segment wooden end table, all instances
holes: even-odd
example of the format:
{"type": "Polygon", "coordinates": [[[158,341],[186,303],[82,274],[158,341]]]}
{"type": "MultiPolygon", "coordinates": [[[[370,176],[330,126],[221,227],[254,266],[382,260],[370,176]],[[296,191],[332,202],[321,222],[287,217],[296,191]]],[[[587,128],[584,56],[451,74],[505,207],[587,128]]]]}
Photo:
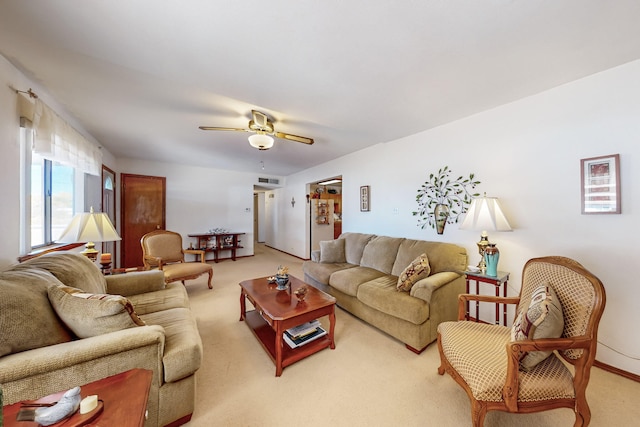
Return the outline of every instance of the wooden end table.
{"type": "Polygon", "coordinates": [[[240,299],[240,321],[244,321],[248,326],[276,366],[276,376],[280,377],[284,368],[308,356],[328,347],[335,350],[334,334],[335,324],[335,298],[290,275],[290,285],[288,290],[277,290],[275,283],[271,284],[267,277],[247,280],[240,283],[241,290],[240,299]],[[293,349],[283,340],[283,333],[288,329],[319,318],[329,316],[330,326],[328,334],[304,345],[293,349]],[[293,293],[300,286],[308,286],[308,291],[304,302],[299,302],[293,293]],[[246,312],[246,303],[247,298],[256,309],[246,312]]]}
{"type": "MultiPolygon", "coordinates": [[[[470,294],[470,282],[471,280],[475,281],[475,292],[477,296],[479,293],[479,283],[481,282],[490,284],[495,287],[495,296],[500,296],[500,289],[502,286],[503,293],[502,297],[507,297],[507,286],[510,273],[498,271],[496,276],[491,276],[478,272],[465,271],[464,273],[466,278],[466,293],[470,294]]],[[[500,304],[496,302],[495,307],[495,324],[500,324],[500,312],[499,308],[500,304]]],[[[507,326],[507,305],[502,303],[503,309],[503,325],[507,326]]],[[[477,300],[475,306],[475,320],[479,322],[479,302],[477,300]]],[[[466,318],[468,321],[470,317],[469,308],[469,301],[466,304],[466,318]]]]}
{"type": "MultiPolygon", "coordinates": [[[[144,423],[152,377],[152,371],[144,369],[134,369],[81,386],[82,398],[92,395],[97,395],[104,403],[103,411],[90,425],[128,427],[142,427],[144,423]]],[[[39,427],[37,422],[15,421],[22,402],[16,403],[3,407],[4,427],[39,427]]],[[[67,390],[50,395],[28,403],[48,403],[58,401],[67,390]]],[[[58,426],[69,425],[79,412],[70,417],[51,426],[58,426]]]]}

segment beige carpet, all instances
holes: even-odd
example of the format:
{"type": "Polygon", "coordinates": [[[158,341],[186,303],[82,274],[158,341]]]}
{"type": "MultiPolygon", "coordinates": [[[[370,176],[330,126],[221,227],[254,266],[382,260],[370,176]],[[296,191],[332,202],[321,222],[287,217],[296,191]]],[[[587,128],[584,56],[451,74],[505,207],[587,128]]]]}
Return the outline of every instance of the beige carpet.
{"type": "MultiPolygon", "coordinates": [[[[379,426],[470,426],[470,407],[466,394],[449,376],[438,376],[439,357],[436,345],[430,345],[422,355],[416,355],[405,349],[403,344],[369,326],[340,309],[337,309],[336,350],[327,349],[284,369],[281,377],[275,378],[275,366],[244,323],[239,321],[239,282],[248,278],[273,275],[279,264],[289,266],[292,275],[302,278],[301,260],[257,244],[255,256],[214,264],[213,290],[208,290],[203,278],[186,283],[204,345],[204,362],[198,373],[195,412],[189,426],[379,426]]],[[[592,426],[621,426],[638,425],[640,418],[640,384],[594,368],[588,391],[588,398],[592,411],[592,426]]],[[[486,417],[485,426],[573,426],[573,412],[566,408],[537,414],[519,415],[491,411],[486,417]]]]}

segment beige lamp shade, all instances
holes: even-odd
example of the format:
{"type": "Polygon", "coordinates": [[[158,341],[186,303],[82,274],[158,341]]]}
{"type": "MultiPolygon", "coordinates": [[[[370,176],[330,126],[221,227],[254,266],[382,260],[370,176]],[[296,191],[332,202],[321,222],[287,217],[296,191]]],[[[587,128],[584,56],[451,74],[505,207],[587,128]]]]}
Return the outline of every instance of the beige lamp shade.
{"type": "Polygon", "coordinates": [[[121,239],[106,213],[97,213],[93,211],[93,207],[91,207],[90,212],[79,213],[74,216],[71,222],[56,241],[62,243],[73,243],[86,242],[86,250],[81,253],[93,260],[97,259],[97,253],[94,242],[99,242],[116,241],[121,239]]]}
{"type": "Polygon", "coordinates": [[[513,231],[501,208],[497,198],[486,196],[474,199],[471,204],[467,212],[464,220],[459,229],[467,230],[490,231],[513,231]]]}

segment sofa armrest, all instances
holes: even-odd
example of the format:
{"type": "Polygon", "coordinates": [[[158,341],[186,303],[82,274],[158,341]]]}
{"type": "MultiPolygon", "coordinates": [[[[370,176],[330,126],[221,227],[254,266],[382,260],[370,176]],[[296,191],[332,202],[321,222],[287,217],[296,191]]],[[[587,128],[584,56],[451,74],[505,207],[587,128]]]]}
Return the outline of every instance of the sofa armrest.
{"type": "Polygon", "coordinates": [[[458,273],[454,272],[440,272],[427,277],[416,282],[411,289],[410,295],[430,303],[434,291],[462,276],[458,273]]]}
{"type": "Polygon", "coordinates": [[[94,337],[82,339],[12,354],[0,358],[0,378],[5,394],[5,405],[21,400],[38,398],[49,394],[80,385],[135,368],[149,369],[153,371],[155,384],[161,384],[163,374],[162,361],[165,343],[165,333],[162,327],[153,325],[127,329],[94,337]]]}
{"type": "Polygon", "coordinates": [[[311,253],[311,261],[316,262],[320,262],[320,250],[313,250],[311,253]]]}
{"type": "Polygon", "coordinates": [[[110,294],[121,295],[126,297],[128,296],[161,290],[165,288],[164,273],[158,270],[152,270],[148,271],[132,272],[124,274],[110,275],[106,276],[107,292],[110,294]]]}

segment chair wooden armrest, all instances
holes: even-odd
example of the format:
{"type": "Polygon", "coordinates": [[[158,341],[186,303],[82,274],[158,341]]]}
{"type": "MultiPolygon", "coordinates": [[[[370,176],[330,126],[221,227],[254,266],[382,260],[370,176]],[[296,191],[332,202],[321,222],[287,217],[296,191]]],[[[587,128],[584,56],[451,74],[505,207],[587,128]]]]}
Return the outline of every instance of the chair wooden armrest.
{"type": "Polygon", "coordinates": [[[520,362],[520,356],[522,352],[563,350],[576,349],[580,348],[585,350],[585,355],[588,354],[591,344],[591,340],[585,337],[576,337],[572,338],[549,338],[533,340],[512,341],[506,344],[507,366],[507,374],[503,391],[503,395],[507,408],[511,411],[516,412],[518,408],[517,401],[519,389],[518,375],[520,362]]]}
{"type": "Polygon", "coordinates": [[[200,262],[202,263],[206,263],[205,258],[205,252],[204,250],[194,249],[183,249],[183,253],[186,254],[200,255],[200,262]]]}
{"type": "Polygon", "coordinates": [[[162,270],[163,262],[162,257],[144,256],[143,259],[145,270],[150,270],[151,266],[149,262],[150,260],[153,264],[157,264],[159,270],[162,270]]]}
{"type": "Polygon", "coordinates": [[[491,303],[509,304],[513,304],[517,305],[521,299],[518,297],[503,297],[487,295],[465,294],[460,294],[458,297],[458,320],[464,320],[466,317],[466,303],[472,301],[477,301],[491,303]]]}

